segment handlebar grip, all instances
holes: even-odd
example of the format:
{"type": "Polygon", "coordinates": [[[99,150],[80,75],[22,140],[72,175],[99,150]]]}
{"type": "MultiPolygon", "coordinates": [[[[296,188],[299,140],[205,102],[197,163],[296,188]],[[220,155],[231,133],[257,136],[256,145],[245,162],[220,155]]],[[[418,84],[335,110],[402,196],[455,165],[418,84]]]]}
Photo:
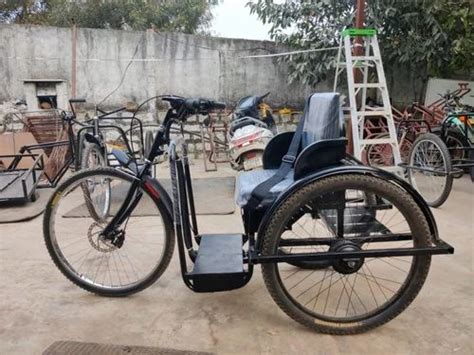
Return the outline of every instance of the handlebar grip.
{"type": "Polygon", "coordinates": [[[224,109],[226,108],[226,104],[222,102],[213,101],[211,102],[212,104],[212,108],[219,109],[224,109]]]}
{"type": "Polygon", "coordinates": [[[204,99],[186,99],[184,103],[185,107],[190,110],[196,110],[202,112],[207,112],[208,110],[217,109],[225,109],[226,105],[225,103],[210,100],[204,99]]]}
{"type": "Polygon", "coordinates": [[[191,110],[200,109],[201,107],[201,100],[199,99],[186,99],[184,102],[185,108],[191,110]]]}
{"type": "Polygon", "coordinates": [[[86,99],[84,98],[73,98],[69,99],[69,102],[72,103],[85,103],[86,101],[86,99]]]}

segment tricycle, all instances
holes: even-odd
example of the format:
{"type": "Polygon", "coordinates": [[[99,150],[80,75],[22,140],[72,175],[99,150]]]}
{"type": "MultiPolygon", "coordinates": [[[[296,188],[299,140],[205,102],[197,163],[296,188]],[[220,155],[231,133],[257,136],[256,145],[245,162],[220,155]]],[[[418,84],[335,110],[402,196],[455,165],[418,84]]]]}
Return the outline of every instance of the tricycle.
{"type": "Polygon", "coordinates": [[[402,165],[406,168],[409,181],[420,193],[431,207],[440,207],[447,199],[451,191],[454,178],[462,176],[466,168],[470,172],[471,178],[474,182],[474,108],[461,104],[460,97],[450,93],[442,95],[446,103],[444,110],[445,116],[438,127],[431,128],[429,123],[427,132],[419,135],[413,143],[409,152],[407,164],[402,165]]]}
{"type": "Polygon", "coordinates": [[[17,119],[23,126],[24,132],[17,132],[4,135],[6,141],[11,140],[14,144],[9,144],[15,146],[30,139],[28,144],[21,145],[13,154],[0,154],[0,162],[4,164],[0,170],[0,203],[12,203],[35,201],[37,188],[55,188],[71,166],[76,170],[111,165],[108,156],[105,138],[106,132],[112,130],[118,133],[120,140],[129,153],[143,157],[143,130],[142,123],[136,116],[130,117],[116,116],[116,114],[126,111],[128,107],[122,107],[108,112],[96,107],[97,114],[92,118],[82,122],[77,119],[74,105],[85,102],[84,98],[70,98],[70,112],[56,109],[37,111],[20,111],[14,114],[17,119]],[[139,131],[140,149],[133,149],[133,144],[128,139],[127,133],[115,122],[119,121],[130,122],[130,131],[134,129],[139,131]],[[113,123],[104,121],[112,119],[113,123]]]}
{"type": "Polygon", "coordinates": [[[101,296],[125,296],[141,291],[154,283],[168,267],[177,243],[182,278],[186,286],[194,292],[216,292],[237,289],[246,285],[251,279],[255,266],[261,265],[265,285],[278,306],[294,320],[316,331],[332,334],[355,334],[377,327],[394,318],[407,308],[423,286],[429,271],[432,255],[453,253],[454,249],[439,237],[435,220],[425,201],[409,184],[392,174],[376,168],[364,166],[346,153],[341,107],[338,93],[315,93],[307,100],[304,114],[295,132],[285,132],[274,137],[267,146],[263,155],[264,169],[241,173],[236,184],[236,202],[241,212],[244,232],[199,233],[186,145],[181,139],[170,139],[171,125],[183,126],[190,115],[203,114],[226,107],[223,103],[202,99],[189,99],[171,95],[158,97],[170,105],[146,159],[139,161],[121,151],[111,151],[121,166],[115,169],[105,167],[81,171],[61,183],[51,197],[46,207],[43,226],[46,245],[52,259],[60,271],[77,286],[101,296]],[[158,179],[152,178],[150,172],[154,158],[168,151],[173,194],[168,194],[158,179]],[[85,208],[86,199],[99,214],[85,208]]]}

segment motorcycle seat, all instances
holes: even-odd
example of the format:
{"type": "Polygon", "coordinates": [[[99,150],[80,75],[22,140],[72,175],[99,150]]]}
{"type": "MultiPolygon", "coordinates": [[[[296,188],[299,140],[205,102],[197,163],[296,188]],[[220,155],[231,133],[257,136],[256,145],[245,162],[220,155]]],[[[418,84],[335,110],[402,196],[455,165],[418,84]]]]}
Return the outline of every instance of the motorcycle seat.
{"type": "MultiPolygon", "coordinates": [[[[268,201],[273,200],[300,178],[315,171],[337,163],[345,156],[344,119],[338,93],[316,93],[311,95],[302,117],[304,118],[302,133],[297,157],[289,173],[270,189],[264,200],[268,201]]],[[[239,207],[244,208],[252,195],[253,190],[259,185],[270,178],[278,171],[278,167],[286,153],[291,142],[286,132],[273,138],[265,149],[263,163],[264,169],[240,173],[237,179],[235,197],[236,203],[239,207]],[[282,147],[284,141],[286,146],[282,147]],[[287,138],[283,137],[286,133],[287,138]]]]}

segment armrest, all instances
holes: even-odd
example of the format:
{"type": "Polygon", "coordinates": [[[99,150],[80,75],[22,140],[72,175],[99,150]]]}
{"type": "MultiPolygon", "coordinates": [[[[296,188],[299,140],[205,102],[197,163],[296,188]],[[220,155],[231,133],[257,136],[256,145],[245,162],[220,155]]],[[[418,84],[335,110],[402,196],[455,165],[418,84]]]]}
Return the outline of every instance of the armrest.
{"type": "Polygon", "coordinates": [[[336,164],[346,157],[346,149],[347,139],[342,137],[343,138],[332,139],[319,141],[312,144],[307,147],[299,154],[295,164],[295,180],[316,170],[332,165],[336,164]]]}
{"type": "Polygon", "coordinates": [[[280,166],[283,156],[287,154],[290,145],[295,132],[285,132],[275,136],[270,140],[265,149],[262,157],[264,169],[276,169],[280,166]]]}

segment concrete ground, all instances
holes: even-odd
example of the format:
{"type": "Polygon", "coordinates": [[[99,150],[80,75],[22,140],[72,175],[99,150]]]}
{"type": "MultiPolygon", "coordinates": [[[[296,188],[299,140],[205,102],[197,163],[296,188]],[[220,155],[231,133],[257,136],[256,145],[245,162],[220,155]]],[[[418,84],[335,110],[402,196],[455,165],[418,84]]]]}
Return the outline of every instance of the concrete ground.
{"type": "MultiPolygon", "coordinates": [[[[368,333],[355,336],[332,336],[315,333],[294,322],[279,309],[267,293],[258,266],[251,282],[244,288],[230,292],[211,294],[195,294],[182,283],[177,254],[160,280],[147,290],[127,298],[113,299],[94,296],[71,284],[53,265],[43,242],[41,217],[25,223],[0,225],[0,354],[39,354],[55,341],[69,340],[115,344],[152,346],[219,353],[274,354],[335,354],[339,353],[414,354],[473,354],[474,301],[473,288],[474,184],[466,177],[455,181],[451,196],[445,205],[434,210],[441,236],[457,249],[453,256],[434,256],[429,277],[423,289],[411,306],[393,321],[368,333]]],[[[234,232],[242,230],[240,215],[236,213],[223,216],[199,216],[200,229],[204,232],[234,232]]],[[[195,176],[209,176],[233,174],[225,165],[221,165],[217,173],[202,173],[202,161],[197,161],[194,166],[195,176]]]]}

